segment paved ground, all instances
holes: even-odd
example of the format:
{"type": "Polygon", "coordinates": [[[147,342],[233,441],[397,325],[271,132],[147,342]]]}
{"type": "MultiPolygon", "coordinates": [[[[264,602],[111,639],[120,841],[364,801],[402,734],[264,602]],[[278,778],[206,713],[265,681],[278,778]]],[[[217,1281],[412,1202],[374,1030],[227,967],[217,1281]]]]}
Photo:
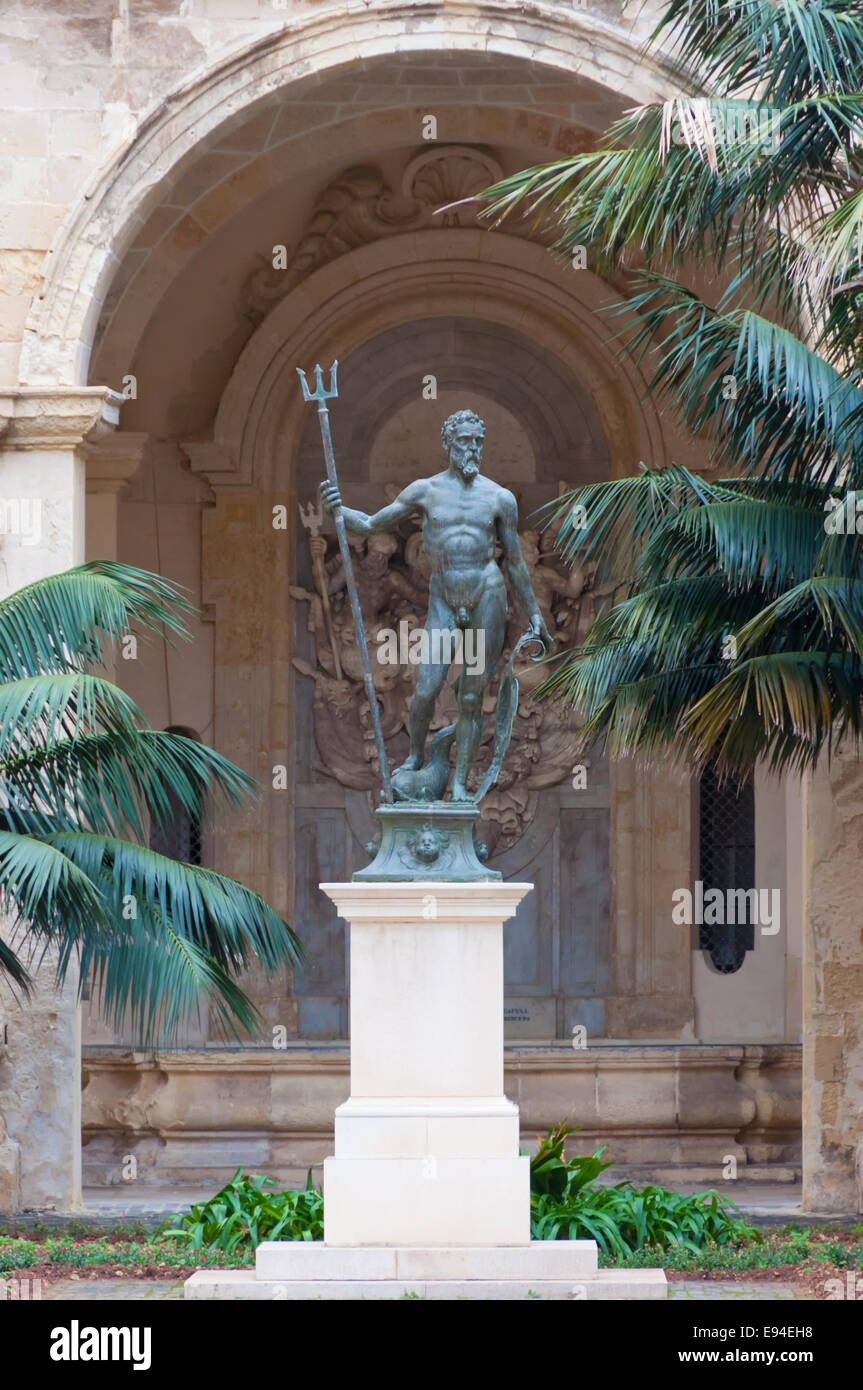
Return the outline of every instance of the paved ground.
{"type": "Polygon", "coordinates": [[[804,1220],[809,1223],[830,1220],[829,1216],[812,1213],[802,1214],[802,1183],[762,1183],[728,1182],[724,1183],[694,1185],[685,1183],[674,1183],[674,1190],[685,1195],[697,1193],[712,1185],[737,1205],[745,1216],[779,1222],[804,1220]]]}
{"type": "MultiPolygon", "coordinates": [[[[179,1300],[182,1296],[182,1283],[162,1281],[65,1280],[42,1290],[42,1301],[105,1301],[179,1300]]],[[[669,1285],[669,1297],[674,1300],[710,1301],[731,1299],[747,1301],[754,1300],[792,1300],[796,1297],[793,1288],[787,1284],[768,1282],[736,1283],[723,1283],[719,1281],[686,1281],[669,1285]]]]}
{"type": "MultiPolygon", "coordinates": [[[[206,1200],[213,1195],[212,1188],[179,1186],[161,1187],[155,1186],[137,1187],[122,1185],[110,1188],[84,1188],[84,1211],[69,1213],[49,1211],[32,1212],[11,1218],[0,1218],[0,1229],[11,1220],[19,1228],[35,1224],[60,1225],[71,1219],[96,1227],[108,1228],[114,1224],[140,1223],[153,1227],[166,1218],[187,1210],[190,1204],[206,1200]]],[[[804,1225],[833,1223],[840,1227],[859,1222],[859,1217],[838,1218],[827,1213],[801,1212],[801,1185],[788,1182],[729,1182],[721,1185],[722,1192],[738,1205],[744,1215],[759,1225],[770,1226],[792,1221],[804,1225]]],[[[675,1184],[675,1190],[686,1194],[701,1191],[708,1185],[682,1184],[675,1184]]]]}
{"type": "MultiPolygon", "coordinates": [[[[187,1208],[190,1203],[205,1200],[212,1196],[212,1189],[185,1187],[149,1187],[143,1188],[85,1188],[84,1193],[85,1212],[92,1218],[125,1219],[146,1219],[161,1218],[187,1208]]],[[[811,1220],[831,1219],[814,1213],[801,1214],[801,1186],[795,1183],[747,1182],[729,1182],[721,1185],[721,1190],[749,1216],[767,1221],[811,1220]]],[[[701,1191],[710,1184],[675,1184],[675,1190],[684,1193],[701,1191]]]]}
{"type": "MultiPolygon", "coordinates": [[[[135,1189],[128,1187],[83,1189],[85,1209],[95,1214],[132,1216],[139,1213],[154,1213],[172,1214],[194,1202],[212,1197],[212,1188],[149,1186],[135,1189]]],[[[780,1216],[784,1219],[795,1219],[800,1215],[801,1186],[793,1183],[761,1183],[730,1182],[720,1185],[723,1192],[747,1213],[780,1216]]],[[[675,1184],[675,1190],[684,1193],[702,1191],[711,1184],[685,1184],[675,1184]]]]}
{"type": "MultiPolygon", "coordinates": [[[[214,1191],[207,1187],[133,1187],[124,1185],[116,1187],[86,1187],[83,1191],[83,1212],[27,1212],[14,1218],[0,1218],[0,1230],[12,1220],[18,1228],[35,1225],[60,1226],[72,1219],[90,1226],[107,1227],[135,1222],[147,1226],[155,1226],[166,1218],[188,1210],[192,1202],[208,1201],[214,1191]]],[[[779,1226],[790,1220],[804,1226],[831,1225],[848,1226],[860,1220],[859,1216],[835,1216],[825,1212],[803,1212],[800,1203],[800,1183],[721,1183],[721,1191],[736,1202],[742,1213],[759,1226],[779,1226]]],[[[682,1193],[698,1193],[710,1184],[675,1183],[675,1191],[682,1193]]]]}
{"type": "Polygon", "coordinates": [[[182,1296],[182,1282],[159,1280],[150,1281],[138,1280],[64,1280],[42,1289],[42,1301],[106,1301],[179,1300],[182,1296]]]}
{"type": "Polygon", "coordinates": [[[799,1297],[791,1284],[770,1281],[732,1282],[691,1280],[678,1282],[669,1285],[670,1297],[675,1300],[711,1301],[720,1300],[793,1300],[799,1297]]]}

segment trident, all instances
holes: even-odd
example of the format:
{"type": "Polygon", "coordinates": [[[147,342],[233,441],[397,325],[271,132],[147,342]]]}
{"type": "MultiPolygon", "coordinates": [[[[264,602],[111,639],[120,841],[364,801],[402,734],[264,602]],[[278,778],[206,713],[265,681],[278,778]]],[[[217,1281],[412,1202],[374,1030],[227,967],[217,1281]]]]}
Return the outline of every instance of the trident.
{"type": "MultiPolygon", "coordinates": [[[[383,797],[386,802],[393,803],[393,794],[364,626],[354,577],[351,557],[341,505],[332,509],[355,626],[357,642],[363,665],[365,687],[371,715],[383,785],[383,797]]],[[[338,397],[337,378],[338,361],[334,361],[330,370],[330,382],[328,390],[324,384],[322,368],[318,363],[315,368],[315,390],[310,392],[305,373],[301,368],[296,369],[301,383],[304,401],[316,401],[328,480],[334,487],[338,485],[326,400],[338,397]]]]}

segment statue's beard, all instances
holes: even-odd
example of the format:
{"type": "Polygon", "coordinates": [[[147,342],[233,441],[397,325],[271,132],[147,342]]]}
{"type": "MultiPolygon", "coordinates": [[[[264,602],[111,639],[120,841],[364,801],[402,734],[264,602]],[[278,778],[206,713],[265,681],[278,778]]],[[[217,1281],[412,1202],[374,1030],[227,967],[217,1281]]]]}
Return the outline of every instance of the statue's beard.
{"type": "Polygon", "coordinates": [[[480,470],[480,466],[478,462],[467,460],[457,462],[457,467],[462,476],[466,480],[471,480],[476,477],[480,470]]]}

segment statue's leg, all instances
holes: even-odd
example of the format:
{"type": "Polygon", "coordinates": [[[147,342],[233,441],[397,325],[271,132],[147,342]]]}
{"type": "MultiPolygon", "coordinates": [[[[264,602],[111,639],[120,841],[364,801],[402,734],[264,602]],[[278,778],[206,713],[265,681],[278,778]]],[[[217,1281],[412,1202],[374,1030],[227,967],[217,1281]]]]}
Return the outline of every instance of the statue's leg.
{"type": "Polygon", "coordinates": [[[428,635],[429,661],[420,663],[417,670],[417,684],[410,708],[410,754],[400,770],[415,771],[424,765],[426,741],[437,698],[444,684],[449,668],[449,661],[431,659],[435,653],[440,657],[442,644],[432,640],[435,631],[444,632],[454,629],[453,616],[448,606],[437,596],[430,595],[425,631],[428,635]]]}
{"type": "Polygon", "coordinates": [[[475,671],[466,663],[458,683],[459,718],[456,731],[456,763],[451,795],[453,800],[468,800],[467,779],[478,750],[482,732],[483,695],[495,672],[504,644],[507,610],[506,591],[502,583],[489,586],[481,597],[473,613],[470,627],[465,630],[465,651],[472,639],[474,656],[482,656],[481,669],[479,661],[475,671]]]}

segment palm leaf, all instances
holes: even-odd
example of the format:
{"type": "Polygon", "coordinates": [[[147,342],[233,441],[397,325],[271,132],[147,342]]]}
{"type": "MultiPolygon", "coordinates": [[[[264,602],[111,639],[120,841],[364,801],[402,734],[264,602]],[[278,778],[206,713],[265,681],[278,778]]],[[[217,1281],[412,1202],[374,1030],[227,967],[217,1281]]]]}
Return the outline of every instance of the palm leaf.
{"type": "Polygon", "coordinates": [[[105,562],[41,580],[0,601],[0,906],[12,929],[0,943],[0,971],[15,987],[29,989],[31,963],[52,946],[58,983],[65,979],[73,960],[80,963],[80,988],[93,984],[115,1024],[133,1027],[148,1046],[172,1037],[208,1003],[216,1026],[238,1037],[261,1021],[236,979],[253,965],[271,974],[300,963],[305,952],[297,936],[263,900],[245,886],[215,872],[158,855],[139,844],[154,823],[167,825],[180,810],[197,818],[216,805],[244,802],[255,783],[246,773],[195,740],[149,729],[134,700],[90,668],[104,660],[106,644],[125,634],[132,623],[159,635],[186,636],[184,617],[193,611],[174,584],[131,567],[105,562]]]}
{"type": "Polygon", "coordinates": [[[106,654],[105,642],[127,635],[133,626],[149,632],[166,632],[183,638],[188,635],[184,617],[194,612],[180,587],[160,577],[123,564],[105,561],[88,563],[60,574],[43,578],[0,600],[0,679],[9,679],[37,672],[68,672],[102,664],[106,654]]]}
{"type": "Polygon", "coordinates": [[[3,760],[2,775],[8,818],[19,829],[25,825],[47,831],[65,822],[67,828],[88,827],[110,834],[131,834],[142,839],[154,824],[168,826],[180,810],[198,820],[216,804],[238,805],[254,786],[253,779],[204,744],[182,735],[148,729],[121,730],[50,740],[42,747],[28,747],[3,760]]]}

